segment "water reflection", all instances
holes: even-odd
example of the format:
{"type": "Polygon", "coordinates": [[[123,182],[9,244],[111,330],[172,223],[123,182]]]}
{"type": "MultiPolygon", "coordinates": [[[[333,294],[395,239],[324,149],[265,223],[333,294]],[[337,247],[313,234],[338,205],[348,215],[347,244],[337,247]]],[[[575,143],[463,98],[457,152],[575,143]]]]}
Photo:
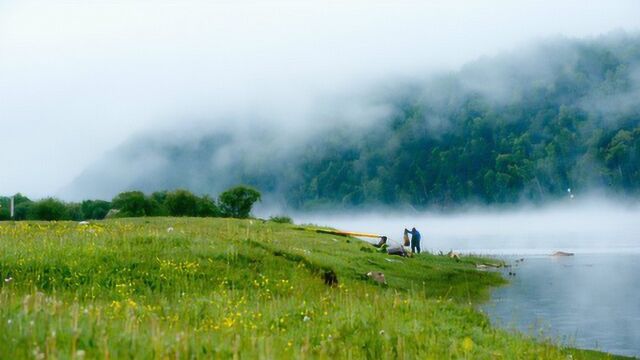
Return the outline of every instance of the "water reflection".
{"type": "Polygon", "coordinates": [[[512,269],[517,275],[510,277],[510,284],[494,290],[491,302],[483,307],[496,325],[539,336],[541,331],[546,336],[550,336],[567,344],[582,348],[598,349],[618,354],[640,356],[640,272],[640,254],[580,254],[570,257],[528,256],[516,264],[515,260],[522,257],[511,256],[503,258],[513,265],[512,269]]]}

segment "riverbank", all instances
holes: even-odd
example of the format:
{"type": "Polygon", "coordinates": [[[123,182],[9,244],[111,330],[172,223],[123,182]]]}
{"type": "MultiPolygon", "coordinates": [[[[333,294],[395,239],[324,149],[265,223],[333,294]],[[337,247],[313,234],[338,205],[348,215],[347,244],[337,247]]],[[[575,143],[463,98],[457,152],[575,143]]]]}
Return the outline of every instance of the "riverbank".
{"type": "Polygon", "coordinates": [[[0,223],[0,273],[3,279],[0,295],[0,354],[8,358],[108,358],[162,358],[166,357],[219,358],[239,357],[252,358],[507,358],[566,359],[568,354],[578,358],[611,358],[608,354],[570,349],[491,327],[487,318],[473,307],[488,297],[490,288],[505,283],[499,273],[477,271],[475,265],[482,259],[465,257],[458,261],[449,257],[424,254],[414,258],[393,257],[373,251],[372,247],[358,239],[298,230],[294,226],[256,220],[155,218],[111,220],[82,226],[74,223],[0,223]],[[383,271],[387,285],[380,284],[365,276],[369,271],[383,271]]]}

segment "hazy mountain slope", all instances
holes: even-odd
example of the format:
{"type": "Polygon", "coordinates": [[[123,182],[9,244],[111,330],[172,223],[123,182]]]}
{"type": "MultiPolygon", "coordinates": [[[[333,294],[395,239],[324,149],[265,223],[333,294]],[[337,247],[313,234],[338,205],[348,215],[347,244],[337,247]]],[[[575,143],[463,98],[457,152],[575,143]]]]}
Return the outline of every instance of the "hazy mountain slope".
{"type": "MultiPolygon", "coordinates": [[[[239,182],[254,185],[274,198],[295,207],[411,203],[415,206],[448,205],[472,200],[492,203],[512,202],[522,199],[541,200],[565,195],[569,187],[579,192],[594,188],[604,188],[613,192],[636,193],[640,187],[640,37],[617,34],[591,40],[557,40],[545,42],[494,58],[477,60],[456,72],[423,80],[381,86],[356,101],[385,111],[373,120],[331,119],[331,126],[322,131],[282,136],[283,128],[276,121],[267,126],[255,126],[256,120],[233,119],[248,126],[220,129],[217,125],[196,130],[177,129],[173,132],[140,135],[114,151],[82,174],[62,193],[71,197],[110,196],[129,187],[147,190],[186,187],[198,192],[215,193],[228,186],[239,182]]],[[[310,123],[325,121],[320,115],[310,123]]]]}

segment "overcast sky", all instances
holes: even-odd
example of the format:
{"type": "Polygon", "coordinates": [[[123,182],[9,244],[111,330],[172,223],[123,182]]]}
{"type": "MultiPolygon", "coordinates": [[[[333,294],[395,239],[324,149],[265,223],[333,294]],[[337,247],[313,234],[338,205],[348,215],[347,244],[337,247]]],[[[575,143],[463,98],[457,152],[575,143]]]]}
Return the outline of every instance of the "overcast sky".
{"type": "Polygon", "coordinates": [[[320,97],[348,94],[351,89],[388,78],[424,75],[432,71],[455,68],[478,57],[516,48],[530,41],[550,36],[587,37],[618,30],[640,31],[640,1],[559,1],[374,1],[370,0],[302,1],[134,1],[0,1],[0,194],[24,193],[35,198],[55,194],[94,161],[135,133],[156,127],[175,126],[190,119],[208,119],[214,124],[225,115],[258,113],[280,119],[283,125],[297,121],[320,97]]]}

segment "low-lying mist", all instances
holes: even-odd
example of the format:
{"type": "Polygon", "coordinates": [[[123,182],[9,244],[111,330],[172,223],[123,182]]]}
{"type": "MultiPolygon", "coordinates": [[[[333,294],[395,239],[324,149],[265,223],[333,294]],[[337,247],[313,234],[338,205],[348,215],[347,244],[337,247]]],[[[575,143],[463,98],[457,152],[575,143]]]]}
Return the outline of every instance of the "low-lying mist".
{"type": "Polygon", "coordinates": [[[559,250],[577,253],[597,253],[640,252],[640,202],[606,200],[599,197],[591,197],[586,199],[561,201],[541,207],[527,205],[507,208],[478,207],[447,213],[433,211],[417,212],[378,210],[335,214],[301,213],[294,216],[296,222],[331,226],[343,230],[377,233],[388,236],[396,245],[401,242],[404,228],[416,227],[422,233],[422,248],[431,252],[454,250],[467,253],[488,254],[549,254],[559,250]]]}

